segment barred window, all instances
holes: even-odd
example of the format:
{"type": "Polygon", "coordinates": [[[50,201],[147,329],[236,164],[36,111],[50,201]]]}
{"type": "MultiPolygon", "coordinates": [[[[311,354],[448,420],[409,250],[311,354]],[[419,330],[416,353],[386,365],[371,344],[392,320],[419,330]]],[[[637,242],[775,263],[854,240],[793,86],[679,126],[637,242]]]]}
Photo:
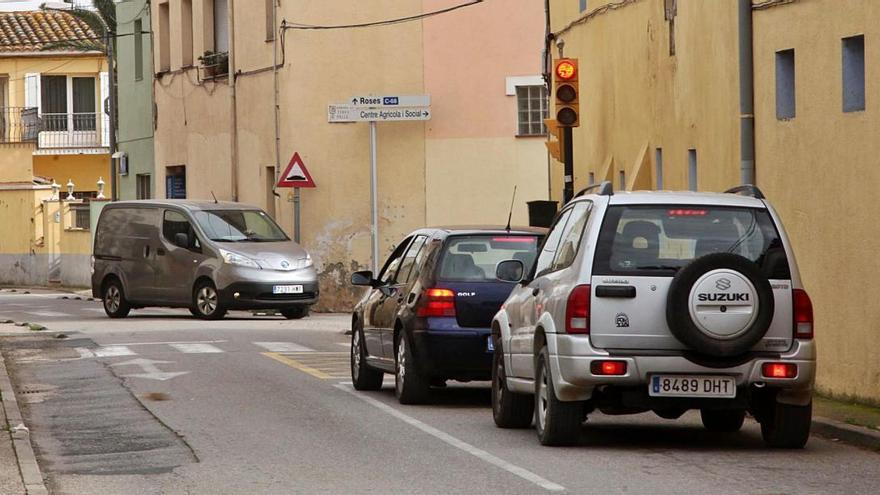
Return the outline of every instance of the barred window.
{"type": "Polygon", "coordinates": [[[543,120],[548,117],[548,94],[544,85],[536,85],[532,86],[517,86],[516,90],[518,110],[518,135],[522,136],[539,135],[545,135],[547,131],[545,126],[543,120]]]}

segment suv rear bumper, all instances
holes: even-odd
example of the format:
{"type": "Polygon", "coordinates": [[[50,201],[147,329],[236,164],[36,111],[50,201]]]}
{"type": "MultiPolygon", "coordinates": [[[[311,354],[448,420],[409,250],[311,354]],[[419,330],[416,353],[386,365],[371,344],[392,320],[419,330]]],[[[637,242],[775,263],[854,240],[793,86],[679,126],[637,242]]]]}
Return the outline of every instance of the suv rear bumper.
{"type": "Polygon", "coordinates": [[[810,401],[815,380],[816,362],[816,346],[813,340],[796,340],[790,350],[777,356],[755,357],[735,366],[723,367],[712,367],[698,364],[682,355],[627,355],[621,352],[610,353],[592,348],[586,336],[547,334],[552,374],[558,398],[564,401],[586,400],[591,398],[595,389],[602,386],[627,387],[643,386],[646,391],[652,374],[680,374],[721,375],[734,377],[738,390],[756,385],[778,389],[777,401],[795,405],[804,405],[810,401]],[[761,370],[763,363],[779,362],[796,364],[798,369],[797,377],[790,379],[763,378],[761,370]],[[591,362],[610,359],[627,362],[626,374],[621,376],[597,376],[590,373],[591,362]]]}

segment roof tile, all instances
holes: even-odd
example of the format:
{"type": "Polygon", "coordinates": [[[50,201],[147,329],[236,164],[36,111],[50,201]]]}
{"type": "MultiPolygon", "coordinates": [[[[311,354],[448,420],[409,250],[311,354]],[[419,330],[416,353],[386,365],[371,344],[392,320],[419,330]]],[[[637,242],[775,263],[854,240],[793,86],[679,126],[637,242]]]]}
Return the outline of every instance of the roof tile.
{"type": "Polygon", "coordinates": [[[28,52],[42,50],[47,44],[60,41],[96,37],[96,33],[84,22],[67,12],[55,10],[51,11],[7,12],[0,13],[0,52],[28,52]]]}

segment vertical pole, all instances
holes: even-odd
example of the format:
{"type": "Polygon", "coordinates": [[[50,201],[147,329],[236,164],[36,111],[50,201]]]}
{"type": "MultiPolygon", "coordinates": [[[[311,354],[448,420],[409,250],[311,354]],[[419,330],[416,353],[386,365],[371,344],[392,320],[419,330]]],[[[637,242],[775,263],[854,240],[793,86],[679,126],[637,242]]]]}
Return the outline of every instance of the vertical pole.
{"type": "MultiPolygon", "coordinates": [[[[278,181],[278,176],[281,172],[280,151],[280,114],[279,91],[278,56],[278,33],[275,32],[273,38],[273,102],[275,143],[274,141],[275,163],[275,176],[273,186],[273,195],[271,200],[273,205],[277,205],[276,196],[276,189],[275,185],[278,181]]],[[[277,18],[277,10],[278,6],[277,1],[272,0],[272,20],[273,30],[276,30],[278,25],[277,18]]],[[[296,241],[298,242],[298,237],[294,231],[296,241]]]]}
{"type": "Polygon", "coordinates": [[[564,191],[563,198],[565,204],[572,200],[574,194],[573,187],[573,129],[570,127],[563,127],[563,141],[562,145],[564,150],[564,191]]]}
{"type": "Polygon", "coordinates": [[[301,223],[300,216],[301,211],[300,204],[300,188],[295,186],[294,191],[294,242],[300,243],[301,239],[300,230],[301,223]]]}
{"type": "Polygon", "coordinates": [[[378,274],[378,259],[379,255],[378,238],[378,217],[377,194],[377,123],[374,121],[370,121],[370,175],[371,197],[371,242],[372,246],[371,261],[371,268],[374,274],[378,274]]]}
{"type": "Polygon", "coordinates": [[[739,0],[738,11],[739,57],[740,107],[741,138],[740,149],[740,183],[745,184],[752,184],[756,183],[754,108],[754,77],[752,0],[739,0]]]}
{"type": "Polygon", "coordinates": [[[116,160],[113,156],[117,150],[116,127],[116,98],[114,58],[113,36],[108,29],[106,38],[108,73],[109,101],[109,127],[108,131],[109,135],[109,148],[111,171],[111,200],[115,201],[118,200],[118,177],[117,164],[116,160]]]}

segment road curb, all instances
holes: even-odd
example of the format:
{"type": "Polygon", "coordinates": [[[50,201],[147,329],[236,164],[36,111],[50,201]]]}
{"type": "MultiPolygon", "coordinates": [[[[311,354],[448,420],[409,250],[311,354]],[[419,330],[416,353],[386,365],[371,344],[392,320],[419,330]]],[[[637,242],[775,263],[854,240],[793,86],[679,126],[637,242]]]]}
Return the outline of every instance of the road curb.
{"type": "Polygon", "coordinates": [[[18,403],[10,380],[2,353],[0,353],[0,394],[2,394],[2,402],[17,459],[21,477],[28,495],[49,495],[46,487],[30,441],[30,433],[24,423],[18,403]]]}
{"type": "Polygon", "coordinates": [[[827,418],[819,417],[813,417],[811,432],[820,436],[833,439],[837,439],[843,442],[877,451],[880,451],[880,433],[867,428],[853,425],[827,418]]]}

